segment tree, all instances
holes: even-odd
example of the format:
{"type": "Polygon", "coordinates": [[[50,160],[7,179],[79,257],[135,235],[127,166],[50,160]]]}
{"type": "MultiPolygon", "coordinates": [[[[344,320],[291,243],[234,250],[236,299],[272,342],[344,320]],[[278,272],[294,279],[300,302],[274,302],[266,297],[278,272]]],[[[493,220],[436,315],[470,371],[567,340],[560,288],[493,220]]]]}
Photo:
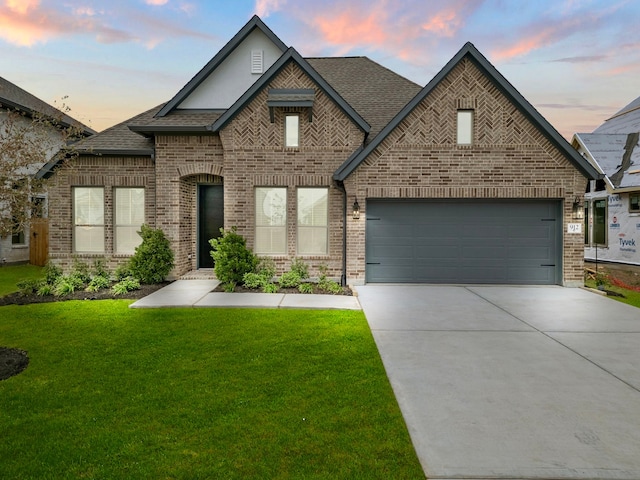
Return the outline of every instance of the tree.
{"type": "Polygon", "coordinates": [[[38,215],[42,205],[37,200],[39,195],[43,194],[45,186],[42,180],[36,180],[33,175],[46,163],[56,155],[63,154],[67,155],[72,154],[71,142],[83,136],[85,132],[79,127],[65,122],[64,118],[70,109],[64,104],[62,110],[51,109],[59,112],[59,118],[31,111],[19,110],[10,105],[0,104],[0,238],[23,232],[32,215],[38,215]]]}

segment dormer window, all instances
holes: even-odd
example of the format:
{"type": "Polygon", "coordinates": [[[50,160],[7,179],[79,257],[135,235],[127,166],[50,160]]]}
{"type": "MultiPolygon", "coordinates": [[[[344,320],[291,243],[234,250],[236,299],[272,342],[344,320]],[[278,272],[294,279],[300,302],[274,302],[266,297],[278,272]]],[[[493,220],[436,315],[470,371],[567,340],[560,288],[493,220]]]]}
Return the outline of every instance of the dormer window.
{"type": "Polygon", "coordinates": [[[285,114],[285,147],[299,147],[299,114],[285,114]]]}
{"type": "Polygon", "coordinates": [[[473,110],[457,110],[457,145],[472,145],[473,141],[473,110]]]}

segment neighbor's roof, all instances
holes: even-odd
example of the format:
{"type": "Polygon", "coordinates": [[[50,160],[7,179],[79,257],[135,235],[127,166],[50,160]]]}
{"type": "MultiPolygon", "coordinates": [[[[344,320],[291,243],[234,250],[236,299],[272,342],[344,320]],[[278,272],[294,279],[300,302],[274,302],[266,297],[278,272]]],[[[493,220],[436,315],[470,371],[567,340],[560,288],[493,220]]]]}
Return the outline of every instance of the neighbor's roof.
{"type": "Polygon", "coordinates": [[[615,114],[596,129],[593,133],[604,134],[620,134],[625,133],[640,132],[640,96],[615,114]]]}
{"type": "Polygon", "coordinates": [[[587,154],[587,159],[597,167],[606,177],[606,181],[610,189],[615,192],[638,189],[640,185],[640,147],[637,133],[606,134],[600,133],[593,133],[589,134],[577,134],[573,137],[587,154]]]}
{"type": "Polygon", "coordinates": [[[63,126],[72,126],[80,130],[86,135],[91,135],[96,133],[96,131],[85,125],[26,91],[2,77],[0,77],[0,107],[24,112],[27,116],[32,116],[36,113],[44,115],[62,123],[63,126]]]}

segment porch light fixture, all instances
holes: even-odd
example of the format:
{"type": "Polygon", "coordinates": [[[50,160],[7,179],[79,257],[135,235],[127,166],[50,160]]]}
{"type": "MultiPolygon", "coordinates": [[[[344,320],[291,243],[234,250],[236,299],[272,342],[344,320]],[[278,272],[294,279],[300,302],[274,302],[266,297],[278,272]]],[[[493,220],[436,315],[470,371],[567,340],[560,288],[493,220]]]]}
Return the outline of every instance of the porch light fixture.
{"type": "Polygon", "coordinates": [[[576,196],[573,203],[573,213],[576,218],[581,219],[584,217],[584,206],[582,203],[580,198],[576,196]]]}
{"type": "Polygon", "coordinates": [[[356,197],[354,202],[353,207],[352,215],[354,220],[356,220],[360,218],[360,207],[356,197]]]}

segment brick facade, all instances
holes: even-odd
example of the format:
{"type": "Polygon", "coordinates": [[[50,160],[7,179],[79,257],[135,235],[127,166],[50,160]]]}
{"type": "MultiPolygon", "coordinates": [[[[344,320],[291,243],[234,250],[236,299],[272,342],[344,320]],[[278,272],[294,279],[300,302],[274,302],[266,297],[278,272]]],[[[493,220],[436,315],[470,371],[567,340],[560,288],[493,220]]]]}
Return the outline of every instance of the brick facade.
{"type": "MultiPolygon", "coordinates": [[[[328,255],[301,257],[310,267],[311,276],[318,276],[320,265],[327,265],[330,277],[339,278],[343,272],[343,191],[332,175],[365,141],[364,131],[292,60],[228,121],[220,131],[178,134],[156,133],[154,158],[136,157],[80,157],[72,168],[60,169],[50,192],[57,200],[51,206],[51,260],[67,266],[72,259],[71,187],[95,185],[105,187],[106,256],[112,265],[127,259],[113,254],[112,188],[116,186],[145,186],[146,198],[146,222],[163,230],[171,240],[177,263],[170,277],[174,278],[197,267],[197,185],[202,184],[224,184],[224,228],[236,227],[252,249],[255,242],[255,187],[287,187],[287,253],[273,258],[282,273],[297,255],[296,189],[300,187],[325,187],[329,189],[329,234],[328,255]],[[275,107],[272,123],[268,105],[268,89],[313,89],[316,93],[310,122],[307,107],[275,107]],[[284,114],[293,112],[300,114],[300,146],[293,148],[284,147],[284,114]]],[[[454,67],[412,112],[408,114],[344,181],[347,209],[357,198],[362,210],[359,221],[347,216],[347,281],[353,285],[365,282],[365,220],[367,199],[396,198],[431,199],[560,199],[564,210],[564,224],[573,222],[572,201],[584,193],[585,178],[557,147],[481,72],[473,61],[465,58],[454,67]],[[456,142],[456,111],[461,108],[474,110],[473,145],[460,147],[456,142]]],[[[576,286],[583,278],[583,236],[563,233],[563,284],[576,286]]]]}
{"type": "MultiPolygon", "coordinates": [[[[479,71],[472,61],[463,60],[450,73],[396,128],[344,183],[351,197],[358,197],[364,218],[367,198],[402,198],[441,199],[445,198],[558,199],[563,200],[564,223],[574,222],[572,210],[573,198],[583,195],[586,180],[576,169],[502,93],[479,71]],[[474,141],[472,146],[457,146],[456,141],[456,113],[458,109],[474,107],[474,141]]],[[[351,283],[364,283],[365,251],[365,221],[350,220],[348,227],[348,278],[351,283]]],[[[573,285],[583,280],[583,236],[563,233],[564,285],[573,285]]]]}

